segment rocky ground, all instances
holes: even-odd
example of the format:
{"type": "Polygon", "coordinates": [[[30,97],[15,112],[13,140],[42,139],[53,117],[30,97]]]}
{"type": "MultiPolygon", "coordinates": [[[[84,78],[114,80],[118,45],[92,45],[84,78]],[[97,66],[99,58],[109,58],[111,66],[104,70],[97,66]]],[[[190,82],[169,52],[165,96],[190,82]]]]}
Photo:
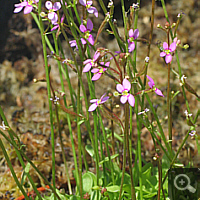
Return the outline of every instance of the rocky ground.
{"type": "MultiPolygon", "coordinates": [[[[0,103],[8,120],[10,125],[16,132],[19,136],[21,140],[26,146],[26,153],[46,176],[50,178],[51,166],[51,151],[49,147],[50,140],[49,136],[50,132],[47,94],[45,82],[34,83],[33,79],[45,78],[45,73],[43,63],[40,34],[33,21],[31,15],[16,14],[12,14],[12,9],[5,3],[4,7],[8,17],[7,21],[1,21],[1,28],[6,27],[0,33],[1,42],[0,61],[0,103]]],[[[179,56],[183,74],[187,75],[187,81],[200,96],[200,67],[199,63],[200,51],[200,12],[199,8],[200,4],[198,0],[171,0],[167,5],[168,14],[171,22],[176,22],[178,13],[185,12],[177,32],[178,36],[182,44],[189,44],[189,49],[185,50],[179,49],[179,56]]],[[[164,26],[166,20],[162,8],[157,1],[155,12],[155,26],[150,57],[150,65],[148,71],[149,75],[156,79],[157,84],[166,94],[167,70],[162,59],[159,56],[159,50],[156,44],[159,41],[165,41],[166,37],[165,33],[156,27],[158,23],[164,26]]],[[[186,107],[181,91],[173,102],[173,148],[176,149],[181,142],[189,127],[186,123],[184,113],[186,107]]],[[[14,192],[14,197],[21,195],[13,181],[9,170],[2,153],[0,149],[0,194],[4,195],[7,191],[14,192]]],[[[150,28],[151,3],[147,0],[146,3],[142,3],[139,15],[138,28],[140,32],[140,38],[144,38],[148,39],[150,28]]],[[[195,167],[200,165],[197,155],[197,148],[193,139],[190,137],[180,155],[180,159],[186,165],[192,160],[195,167]]],[[[64,168],[61,157],[61,152],[59,139],[56,140],[56,150],[57,186],[66,188],[66,178],[64,175],[64,168]]],[[[151,137],[145,127],[142,131],[143,157],[148,160],[152,160],[154,153],[154,149],[151,137]]],[[[71,146],[67,129],[64,117],[62,124],[65,149],[69,167],[71,171],[73,167],[72,155],[70,151],[71,146]]],[[[52,59],[48,59],[52,67],[51,75],[52,83],[55,89],[60,89],[60,79],[56,61],[52,59]]],[[[102,90],[109,90],[113,92],[115,89],[114,83],[103,77],[101,79],[106,84],[96,84],[96,96],[102,95],[102,90]]],[[[101,45],[114,51],[119,50],[116,41],[105,34],[99,40],[101,45]]],[[[138,71],[143,65],[144,59],[146,55],[147,46],[142,43],[138,43],[137,67],[138,71]]],[[[19,165],[14,151],[0,135],[6,146],[16,171],[19,178],[22,174],[21,168],[19,165]]],[[[187,93],[188,100],[193,114],[197,113],[200,106],[195,96],[188,92],[187,93]]],[[[114,1],[116,5],[115,16],[117,19],[119,27],[119,34],[124,35],[121,18],[119,13],[121,7],[118,1],[114,1]]],[[[159,107],[166,103],[164,100],[157,99],[152,95],[154,102],[158,107],[161,119],[164,119],[166,115],[166,107],[163,111],[159,107]]],[[[179,81],[175,76],[172,76],[171,86],[174,91],[180,90],[179,81]]],[[[77,85],[76,74],[70,71],[70,76],[72,80],[75,89],[77,85]]],[[[32,170],[31,172],[35,182],[42,184],[40,179],[32,170]]],[[[164,129],[167,134],[167,120],[162,121],[164,129]]],[[[76,123],[72,124],[74,136],[76,139],[76,123]]],[[[63,45],[66,55],[69,53],[64,40],[63,45]]],[[[173,62],[174,69],[178,70],[176,62],[173,62]]],[[[197,133],[199,134],[200,129],[198,121],[197,133]]],[[[98,22],[96,22],[94,27],[98,28],[98,22]]],[[[19,0],[13,1],[11,6],[19,0]]],[[[118,109],[118,113],[124,114],[118,109]]],[[[85,130],[83,129],[83,135],[85,130]]]]}

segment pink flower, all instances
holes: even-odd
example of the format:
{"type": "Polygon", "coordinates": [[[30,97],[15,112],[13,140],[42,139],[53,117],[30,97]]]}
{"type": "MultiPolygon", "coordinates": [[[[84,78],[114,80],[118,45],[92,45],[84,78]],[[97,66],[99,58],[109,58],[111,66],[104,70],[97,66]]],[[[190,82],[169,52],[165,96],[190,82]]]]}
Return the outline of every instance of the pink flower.
{"type": "Polygon", "coordinates": [[[163,50],[164,48],[163,52],[160,53],[160,57],[164,57],[165,55],[165,61],[166,63],[170,63],[172,61],[172,57],[171,53],[176,50],[176,42],[171,43],[170,47],[168,49],[168,45],[165,41],[163,44],[163,50]]]}
{"type": "Polygon", "coordinates": [[[25,1],[22,2],[18,4],[13,5],[17,8],[14,9],[14,13],[19,13],[24,7],[24,14],[27,14],[31,12],[33,8],[32,4],[34,4],[40,1],[38,0],[34,0],[36,1],[27,1],[29,2],[25,1]]]}
{"type": "Polygon", "coordinates": [[[150,76],[146,75],[146,76],[149,80],[148,84],[150,88],[154,90],[157,95],[164,97],[164,96],[161,91],[160,89],[159,91],[159,89],[155,87],[155,85],[154,81],[150,76]]]}
{"type": "Polygon", "coordinates": [[[95,110],[98,106],[98,105],[102,104],[108,100],[109,98],[109,96],[103,97],[107,94],[105,92],[100,99],[94,99],[90,100],[90,103],[94,103],[89,107],[88,111],[90,112],[95,110]]]}
{"type": "MultiPolygon", "coordinates": [[[[59,30],[57,31],[60,31],[60,27],[58,23],[57,22],[53,25],[56,25],[50,30],[53,31],[57,29],[59,30]]],[[[62,26],[64,19],[64,15],[63,15],[60,22],[62,26]]]]}
{"type": "Polygon", "coordinates": [[[105,71],[108,69],[106,67],[109,67],[110,63],[111,62],[106,62],[104,65],[104,62],[99,63],[105,66],[105,67],[99,66],[98,68],[94,68],[90,71],[93,73],[94,73],[94,75],[91,80],[94,81],[98,80],[104,72],[105,71]]]}
{"type": "Polygon", "coordinates": [[[46,1],[45,6],[49,11],[48,15],[48,19],[50,19],[52,24],[56,24],[58,20],[58,17],[56,13],[54,12],[60,9],[61,7],[61,6],[60,2],[55,2],[54,4],[50,1],[46,1]]]}
{"type": "Polygon", "coordinates": [[[83,64],[86,66],[83,68],[83,72],[87,72],[92,68],[90,67],[95,67],[96,66],[97,68],[97,63],[96,62],[98,58],[100,55],[100,54],[97,50],[94,55],[93,59],[88,59],[83,62],[83,64]]]}
{"type": "Polygon", "coordinates": [[[131,52],[135,49],[135,45],[134,40],[138,38],[139,36],[139,30],[137,29],[136,28],[133,32],[133,29],[130,29],[129,32],[128,47],[129,52],[131,52]]]}
{"type": "Polygon", "coordinates": [[[84,6],[85,6],[88,12],[88,13],[92,14],[92,13],[96,16],[94,17],[98,17],[98,12],[96,8],[90,5],[92,5],[92,0],[79,0],[79,3],[84,6]]]}
{"type": "Polygon", "coordinates": [[[85,40],[86,39],[87,39],[90,44],[93,45],[94,43],[94,39],[92,35],[89,33],[91,32],[93,28],[93,24],[91,20],[89,18],[87,22],[87,27],[85,27],[82,23],[79,28],[81,32],[83,32],[85,36],[85,39],[83,38],[81,38],[81,41],[83,45],[87,43],[85,40]]]}
{"type": "Polygon", "coordinates": [[[125,104],[128,99],[129,104],[133,107],[135,103],[135,99],[133,95],[129,93],[128,93],[131,88],[131,83],[126,79],[124,79],[122,83],[123,84],[117,84],[116,88],[118,92],[122,94],[121,98],[120,99],[121,103],[124,104],[125,104]]]}

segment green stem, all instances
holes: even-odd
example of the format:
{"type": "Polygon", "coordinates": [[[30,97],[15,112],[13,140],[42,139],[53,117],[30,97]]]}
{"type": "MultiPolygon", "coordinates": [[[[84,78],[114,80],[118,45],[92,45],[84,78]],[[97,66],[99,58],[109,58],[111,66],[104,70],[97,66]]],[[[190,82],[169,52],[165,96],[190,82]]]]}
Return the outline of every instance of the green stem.
{"type": "Polygon", "coordinates": [[[109,161],[110,166],[111,174],[113,185],[115,184],[114,173],[114,169],[110,154],[108,143],[108,142],[105,131],[103,121],[101,116],[100,113],[99,109],[98,108],[98,112],[100,123],[102,130],[103,135],[106,147],[106,149],[109,161]]]}
{"type": "Polygon", "coordinates": [[[171,149],[172,152],[172,117],[171,102],[171,95],[170,80],[170,63],[168,63],[168,77],[167,92],[167,105],[168,121],[168,129],[169,141],[169,145],[171,149]]]}
{"type": "MultiPolygon", "coordinates": [[[[143,188],[142,173],[142,159],[141,154],[142,156],[141,147],[141,123],[139,119],[138,115],[136,115],[137,129],[137,149],[138,163],[139,177],[139,181],[140,195],[140,199],[143,200],[143,188]]],[[[135,102],[135,112],[138,113],[138,98],[136,95],[135,102]]]]}
{"type": "MultiPolygon", "coordinates": [[[[77,117],[77,128],[78,142],[79,146],[78,144],[78,162],[79,178],[79,184],[78,186],[80,195],[80,199],[82,200],[83,196],[82,179],[82,158],[81,154],[82,150],[81,148],[82,144],[82,137],[80,127],[81,124],[79,123],[80,121],[80,117],[77,117]]],[[[78,79],[78,83],[77,100],[77,114],[80,114],[81,105],[80,98],[80,79],[78,79]]]]}
{"type": "MultiPolygon", "coordinates": [[[[151,29],[149,37],[148,49],[147,53],[147,57],[150,57],[150,51],[152,40],[153,35],[154,23],[154,18],[155,4],[155,0],[152,0],[152,6],[151,21],[151,29]]],[[[144,79],[144,87],[146,84],[146,80],[147,76],[146,78],[148,67],[148,63],[145,70],[144,79]]],[[[142,99],[143,105],[142,104],[142,108],[143,110],[144,100],[144,99],[142,99]]]]}
{"type": "Polygon", "coordinates": [[[41,10],[41,6],[42,0],[40,0],[38,4],[38,9],[40,29],[42,39],[43,53],[45,68],[46,77],[47,89],[48,96],[49,108],[50,119],[51,129],[51,139],[52,157],[52,180],[54,188],[56,187],[55,180],[55,144],[54,135],[53,120],[52,103],[50,99],[51,97],[50,80],[49,75],[49,71],[47,57],[47,51],[46,46],[45,37],[43,33],[44,33],[44,29],[41,14],[40,16],[41,10]]]}
{"type": "MultiPolygon", "coordinates": [[[[119,200],[121,200],[123,185],[124,181],[124,177],[126,165],[126,160],[127,140],[129,128],[129,106],[128,102],[126,102],[125,107],[125,127],[124,134],[123,149],[123,161],[122,172],[121,183],[120,187],[119,200]]],[[[131,195],[133,196],[133,192],[131,187],[131,195]]],[[[135,198],[131,198],[133,199],[135,198]]]]}

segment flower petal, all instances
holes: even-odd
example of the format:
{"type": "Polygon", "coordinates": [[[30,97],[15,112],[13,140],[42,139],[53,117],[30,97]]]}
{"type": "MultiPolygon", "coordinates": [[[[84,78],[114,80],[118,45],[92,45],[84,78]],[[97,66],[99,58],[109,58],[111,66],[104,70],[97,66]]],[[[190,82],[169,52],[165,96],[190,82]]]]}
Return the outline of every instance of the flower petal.
{"type": "Polygon", "coordinates": [[[97,103],[98,99],[92,99],[91,98],[90,103],[97,103]]]}
{"type": "Polygon", "coordinates": [[[129,94],[128,99],[129,104],[133,107],[134,107],[135,103],[135,99],[133,95],[131,94],[129,94]]]}
{"type": "Polygon", "coordinates": [[[91,63],[92,59],[88,59],[83,62],[84,66],[85,65],[89,63],[91,63]]]}
{"type": "Polygon", "coordinates": [[[160,90],[157,88],[156,87],[155,93],[160,96],[164,97],[163,93],[160,91],[162,90],[160,90]]]}
{"type": "Polygon", "coordinates": [[[22,2],[17,4],[13,5],[16,7],[24,7],[28,5],[28,2],[22,2]]]}
{"type": "Polygon", "coordinates": [[[48,10],[52,9],[53,5],[51,1],[46,1],[45,6],[48,10]]]}
{"type": "Polygon", "coordinates": [[[79,0],[79,3],[84,6],[86,6],[86,0],[79,0]]]}
{"type": "Polygon", "coordinates": [[[160,55],[160,57],[162,57],[166,56],[166,53],[165,52],[161,52],[160,55]]]}
{"type": "MultiPolygon", "coordinates": [[[[53,31],[59,28],[59,26],[56,22],[56,24],[54,24],[55,26],[50,30],[53,31]]],[[[72,47],[71,44],[70,46],[72,47]]]]}
{"type": "Polygon", "coordinates": [[[128,44],[128,49],[129,53],[133,51],[135,48],[135,44],[136,43],[132,42],[128,44]]]}
{"type": "Polygon", "coordinates": [[[87,9],[88,13],[93,14],[96,16],[94,17],[98,17],[98,12],[96,8],[92,6],[87,9]]]}
{"type": "Polygon", "coordinates": [[[88,18],[87,25],[87,30],[92,31],[93,27],[93,24],[91,20],[89,19],[88,18]]]}
{"type": "Polygon", "coordinates": [[[83,45],[87,43],[85,39],[83,38],[81,38],[81,42],[83,45]]]}
{"type": "Polygon", "coordinates": [[[126,95],[122,95],[124,96],[121,96],[120,101],[122,104],[125,104],[127,100],[127,96],[126,95]]]}
{"type": "Polygon", "coordinates": [[[137,29],[135,29],[133,35],[134,39],[137,39],[139,36],[139,30],[137,29]]]}
{"type": "Polygon", "coordinates": [[[107,67],[109,67],[110,63],[111,62],[106,62],[104,65],[107,67]]]}
{"type": "Polygon", "coordinates": [[[98,68],[94,68],[90,71],[93,73],[98,73],[99,71],[99,69],[98,68]]]}
{"type": "Polygon", "coordinates": [[[87,0],[87,5],[91,6],[93,2],[91,1],[93,0],[87,0]]]}
{"type": "Polygon", "coordinates": [[[92,45],[94,45],[94,39],[92,35],[90,33],[88,40],[88,42],[92,45]]]}
{"type": "Polygon", "coordinates": [[[33,7],[32,5],[27,5],[24,9],[24,14],[28,14],[32,11],[33,7]]]}
{"type": "Polygon", "coordinates": [[[163,44],[163,47],[166,51],[168,49],[168,45],[165,41],[163,44]]]}
{"type": "Polygon", "coordinates": [[[55,2],[53,6],[54,11],[56,11],[60,9],[61,7],[61,6],[60,2],[55,2]]]}
{"type": "Polygon", "coordinates": [[[120,84],[117,84],[116,87],[117,91],[121,93],[124,91],[124,87],[120,84]]]}
{"type": "Polygon", "coordinates": [[[154,81],[150,76],[146,75],[146,76],[149,80],[148,84],[150,88],[153,88],[154,84],[155,85],[154,81]]]}
{"type": "Polygon", "coordinates": [[[95,62],[98,58],[100,56],[100,52],[98,51],[96,51],[93,57],[93,61],[95,62]]]}
{"type": "Polygon", "coordinates": [[[16,7],[13,12],[15,13],[19,13],[23,8],[24,7],[16,7]]]}
{"type": "Polygon", "coordinates": [[[171,44],[169,48],[171,52],[175,51],[176,49],[176,42],[175,42],[171,43],[171,44]]]}
{"type": "Polygon", "coordinates": [[[87,63],[83,69],[83,72],[88,72],[91,68],[92,64],[91,66],[91,63],[88,63],[88,65],[87,63]]]}
{"type": "Polygon", "coordinates": [[[129,91],[131,89],[131,85],[129,81],[126,79],[124,79],[122,83],[123,84],[123,88],[129,91]]]}
{"type": "Polygon", "coordinates": [[[166,63],[170,63],[172,61],[172,57],[171,54],[167,54],[165,57],[165,59],[166,63]]]}
{"type": "Polygon", "coordinates": [[[105,103],[109,98],[109,96],[104,97],[102,98],[101,96],[101,103],[99,104],[105,103]]]}
{"type": "Polygon", "coordinates": [[[101,77],[102,73],[96,73],[92,78],[92,79],[90,80],[95,81],[99,79],[101,77]]]}
{"type": "Polygon", "coordinates": [[[71,47],[76,47],[74,46],[78,47],[77,46],[76,40],[71,40],[73,41],[69,41],[69,43],[71,47]]]}
{"type": "Polygon", "coordinates": [[[130,29],[129,32],[129,37],[133,37],[134,35],[133,29],[130,29]]]}
{"type": "Polygon", "coordinates": [[[82,33],[83,31],[83,33],[87,31],[86,27],[85,27],[82,23],[79,28],[82,33]]]}
{"type": "Polygon", "coordinates": [[[89,107],[88,111],[91,112],[95,110],[97,108],[98,104],[95,103],[93,104],[89,107]]]}

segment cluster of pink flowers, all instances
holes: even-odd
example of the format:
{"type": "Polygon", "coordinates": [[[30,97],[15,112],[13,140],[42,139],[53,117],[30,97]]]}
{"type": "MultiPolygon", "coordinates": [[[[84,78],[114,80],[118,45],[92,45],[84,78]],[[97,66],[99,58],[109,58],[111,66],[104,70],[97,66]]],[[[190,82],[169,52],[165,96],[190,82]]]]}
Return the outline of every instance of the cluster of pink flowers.
{"type": "Polygon", "coordinates": [[[24,14],[28,14],[28,13],[32,12],[34,4],[38,3],[40,1],[38,0],[27,0],[29,1],[24,1],[20,3],[13,5],[15,6],[14,13],[19,13],[24,7],[24,14]]]}
{"type": "MultiPolygon", "coordinates": [[[[99,80],[102,75],[110,68],[110,60],[102,59],[101,51],[97,50],[92,58],[86,59],[83,63],[84,67],[82,72],[86,73],[90,71],[93,75],[91,79],[95,81],[99,80]]],[[[120,96],[120,102],[124,105],[127,101],[133,108],[135,104],[135,98],[133,94],[131,94],[131,82],[126,78],[122,79],[122,73],[121,75],[121,79],[116,86],[116,91],[114,96],[120,96]]],[[[58,29],[59,33],[60,27],[64,22],[64,14],[60,20],[60,23],[58,23],[58,12],[63,5],[63,0],[55,2],[49,1],[45,1],[46,14],[44,14],[50,21],[54,26],[51,31],[58,29]]],[[[87,18],[86,24],[85,21],[80,24],[79,29],[82,32],[80,40],[81,44],[84,45],[88,44],[93,47],[95,39],[94,38],[91,33],[93,29],[93,24],[91,20],[87,18]]],[[[24,1],[15,5],[14,13],[19,13],[24,7],[24,14],[28,14],[28,13],[32,12],[33,8],[37,9],[37,5],[40,0],[24,0],[24,1]]],[[[161,57],[165,57],[166,64],[172,62],[172,54],[176,49],[176,40],[169,46],[165,41],[163,44],[163,50],[160,54],[161,57]]],[[[128,52],[131,53],[135,48],[135,41],[139,36],[139,29],[130,29],[128,35],[128,52]]],[[[94,14],[95,17],[98,17],[98,12],[96,8],[91,4],[93,4],[92,0],[79,0],[79,2],[82,6],[86,7],[87,12],[90,14],[94,14]]],[[[99,99],[93,99],[89,101],[93,104],[89,108],[90,112],[95,110],[98,106],[106,102],[110,97],[105,94],[99,99]]],[[[155,84],[152,78],[147,75],[148,80],[149,80],[148,84],[150,88],[149,90],[153,91],[158,95],[164,97],[163,93],[159,89],[155,87],[155,84]]],[[[78,50],[77,40],[73,40],[69,42],[71,47],[76,47],[78,50]]]]}

